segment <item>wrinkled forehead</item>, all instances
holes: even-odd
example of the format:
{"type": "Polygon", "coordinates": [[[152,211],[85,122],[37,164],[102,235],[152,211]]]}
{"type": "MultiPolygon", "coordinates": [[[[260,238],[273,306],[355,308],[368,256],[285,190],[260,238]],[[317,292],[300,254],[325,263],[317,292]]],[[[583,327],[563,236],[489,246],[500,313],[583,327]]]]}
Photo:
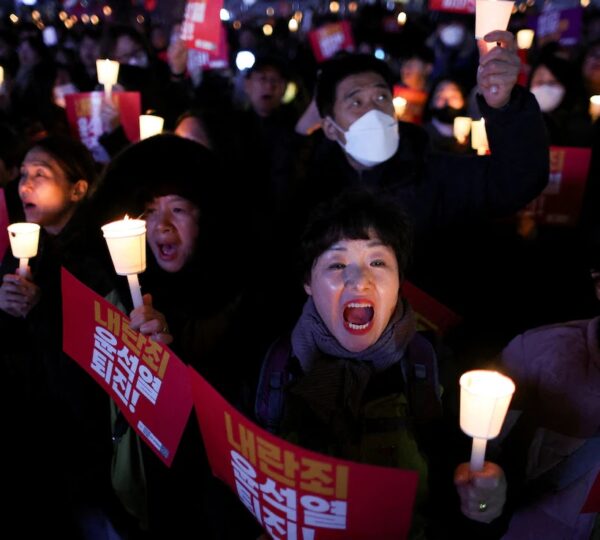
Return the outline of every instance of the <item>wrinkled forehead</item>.
{"type": "Polygon", "coordinates": [[[388,90],[389,92],[389,87],[383,77],[378,73],[369,71],[350,75],[341,80],[336,87],[335,99],[336,105],[354,94],[363,90],[374,88],[388,90]]]}

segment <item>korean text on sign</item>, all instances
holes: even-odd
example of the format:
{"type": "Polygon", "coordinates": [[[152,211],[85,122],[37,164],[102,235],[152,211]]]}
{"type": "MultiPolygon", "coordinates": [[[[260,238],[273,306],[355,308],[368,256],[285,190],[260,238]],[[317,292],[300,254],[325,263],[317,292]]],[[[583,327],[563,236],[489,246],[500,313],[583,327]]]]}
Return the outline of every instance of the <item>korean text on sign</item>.
{"type": "Polygon", "coordinates": [[[348,492],[348,467],[305,457],[298,458],[293,450],[286,450],[256,434],[241,423],[234,426],[232,418],[226,411],[225,420],[227,439],[232,449],[230,454],[237,493],[243,503],[275,540],[281,539],[294,540],[298,539],[311,540],[315,538],[316,529],[330,529],[345,530],[347,526],[348,492]]]}

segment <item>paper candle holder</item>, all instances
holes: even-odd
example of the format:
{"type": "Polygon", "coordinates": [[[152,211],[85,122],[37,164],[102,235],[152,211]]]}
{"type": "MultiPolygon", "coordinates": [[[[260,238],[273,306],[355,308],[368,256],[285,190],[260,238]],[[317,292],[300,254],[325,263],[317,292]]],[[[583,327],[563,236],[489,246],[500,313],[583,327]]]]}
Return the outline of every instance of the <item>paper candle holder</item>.
{"type": "Polygon", "coordinates": [[[29,258],[36,256],[38,251],[40,225],[33,223],[14,223],[7,227],[11,249],[13,256],[20,260],[18,273],[23,276],[27,273],[27,267],[29,258]]]}
{"type": "Polygon", "coordinates": [[[483,118],[478,121],[473,120],[471,123],[471,147],[476,150],[479,155],[485,155],[489,147],[485,126],[485,122],[483,118]]]}
{"type": "Polygon", "coordinates": [[[461,117],[463,116],[454,118],[453,127],[453,132],[454,136],[460,143],[465,144],[470,133],[471,129],[472,119],[469,117],[461,117]]]}
{"type": "Polygon", "coordinates": [[[140,115],[139,119],[140,135],[140,140],[143,140],[147,138],[161,133],[163,129],[164,123],[164,118],[154,115],[150,115],[140,115]]]}
{"type": "Polygon", "coordinates": [[[518,31],[516,35],[518,48],[524,50],[530,49],[533,43],[533,38],[534,40],[535,33],[533,29],[523,29],[518,31]]]}
{"type": "Polygon", "coordinates": [[[101,227],[104,237],[106,240],[117,275],[128,275],[142,273],[146,268],[146,224],[144,220],[128,219],[121,220],[109,223],[101,227]]]}
{"type": "Polygon", "coordinates": [[[104,86],[105,96],[110,99],[113,86],[117,83],[119,71],[119,62],[107,59],[98,59],[96,62],[98,82],[104,86]]]}
{"type": "Polygon", "coordinates": [[[475,370],[463,374],[460,379],[461,392],[460,397],[460,427],[468,436],[487,440],[497,437],[500,431],[516,386],[511,379],[495,371],[475,370]]]}
{"type": "Polygon", "coordinates": [[[406,109],[407,103],[408,103],[406,99],[400,96],[397,96],[392,99],[396,118],[399,119],[404,115],[406,109]]]}
{"type": "Polygon", "coordinates": [[[593,95],[595,96],[591,96],[589,102],[590,102],[589,107],[589,113],[592,118],[593,122],[594,121],[599,117],[600,117],[600,95],[593,95]]]}
{"type": "Polygon", "coordinates": [[[495,30],[505,30],[507,29],[514,2],[510,0],[476,0],[475,23],[475,35],[476,39],[483,39],[485,35],[495,30]]]}

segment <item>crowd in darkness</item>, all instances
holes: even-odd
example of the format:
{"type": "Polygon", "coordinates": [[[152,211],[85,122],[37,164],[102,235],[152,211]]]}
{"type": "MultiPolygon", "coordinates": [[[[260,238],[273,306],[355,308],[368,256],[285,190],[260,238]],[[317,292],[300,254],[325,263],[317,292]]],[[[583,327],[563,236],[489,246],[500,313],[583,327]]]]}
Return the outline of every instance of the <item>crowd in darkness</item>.
{"type": "Polygon", "coordinates": [[[410,538],[598,539],[598,514],[579,512],[600,470],[600,342],[600,131],[590,112],[590,96],[600,95],[600,16],[584,13],[582,35],[575,46],[536,38],[531,49],[519,54],[514,34],[526,26],[526,17],[516,12],[508,28],[475,40],[473,15],[436,12],[410,13],[404,22],[377,2],[347,12],[355,46],[319,64],[309,43],[308,30],[343,18],[333,13],[305,13],[298,32],[288,29],[288,19],[273,17],[273,34],[265,36],[256,20],[222,23],[230,58],[218,67],[201,66],[201,55],[180,40],[181,23],[169,27],[148,17],[146,24],[81,23],[60,31],[52,42],[32,20],[0,25],[0,183],[9,223],[28,221],[41,225],[39,250],[23,275],[9,248],[0,265],[0,392],[7,443],[2,446],[7,492],[6,523],[27,537],[44,534],[69,539],[269,538],[235,496],[211,474],[195,416],[190,417],[172,467],[168,470],[135,433],[110,399],[62,349],[61,267],[130,316],[132,329],[168,346],[242,412],[280,436],[315,451],[370,464],[419,470],[420,478],[410,538]],[[491,366],[511,376],[518,386],[505,429],[482,472],[473,474],[464,463],[469,444],[458,428],[458,376],[466,370],[491,366]],[[547,224],[527,207],[549,184],[551,146],[591,149],[591,161],[581,208],[574,209],[569,225],[547,224]],[[126,214],[146,219],[148,267],[140,276],[144,306],[133,306],[125,279],[116,275],[99,227],[126,214]],[[94,139],[80,142],[65,111],[69,94],[101,91],[95,61],[105,58],[119,61],[119,81],[98,105],[94,139]],[[436,415],[425,419],[413,400],[410,352],[422,338],[434,356],[436,415]],[[443,336],[417,326],[418,315],[403,294],[408,281],[460,316],[460,322],[443,336]],[[130,140],[116,97],[122,92],[139,92],[142,111],[164,117],[164,132],[140,141],[130,140]],[[260,370],[274,361],[274,349],[285,355],[289,372],[277,417],[264,417],[255,405],[266,393],[260,370]],[[453,135],[455,118],[485,119],[490,151],[484,156],[453,135]],[[394,108],[394,91],[421,97],[401,114],[394,108]],[[238,70],[234,58],[242,50],[254,53],[253,65],[238,70]],[[381,433],[368,430],[376,419],[381,433]]]}

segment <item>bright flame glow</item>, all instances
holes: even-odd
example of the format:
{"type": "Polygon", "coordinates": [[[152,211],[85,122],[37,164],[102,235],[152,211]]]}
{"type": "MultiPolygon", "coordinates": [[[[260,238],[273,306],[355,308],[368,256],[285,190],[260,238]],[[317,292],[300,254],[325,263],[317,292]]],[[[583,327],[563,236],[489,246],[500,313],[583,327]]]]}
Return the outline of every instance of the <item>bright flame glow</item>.
{"type": "Polygon", "coordinates": [[[251,68],[254,64],[255,60],[255,57],[253,53],[249,51],[239,51],[236,57],[235,63],[237,67],[240,71],[251,68]]]}
{"type": "Polygon", "coordinates": [[[397,17],[397,21],[400,26],[403,26],[407,21],[407,14],[404,12],[400,12],[397,17]]]}
{"type": "Polygon", "coordinates": [[[262,30],[263,34],[266,36],[271,36],[273,33],[273,27],[272,25],[267,23],[268,24],[263,25],[262,30]]]}
{"type": "Polygon", "coordinates": [[[220,20],[225,22],[230,20],[230,13],[227,9],[223,8],[220,11],[220,20]]]}
{"type": "Polygon", "coordinates": [[[299,25],[298,26],[298,21],[295,19],[293,18],[289,20],[288,25],[288,29],[291,31],[289,32],[294,32],[298,31],[299,25]]]}
{"type": "Polygon", "coordinates": [[[329,9],[331,13],[338,13],[340,9],[340,4],[336,0],[332,0],[329,5],[329,9]]]}

